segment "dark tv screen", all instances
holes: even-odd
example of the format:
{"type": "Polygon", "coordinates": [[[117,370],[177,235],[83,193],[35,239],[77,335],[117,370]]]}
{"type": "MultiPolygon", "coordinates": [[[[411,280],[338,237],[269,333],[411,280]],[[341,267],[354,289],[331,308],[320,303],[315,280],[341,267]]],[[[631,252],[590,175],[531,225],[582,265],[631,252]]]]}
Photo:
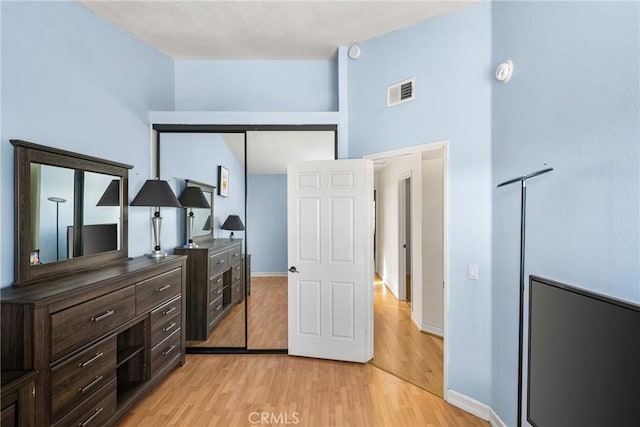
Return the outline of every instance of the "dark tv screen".
{"type": "Polygon", "coordinates": [[[566,285],[537,277],[530,276],[529,322],[528,385],[527,419],[535,427],[601,427],[605,426],[632,427],[640,426],[640,306],[595,294],[566,285]]]}
{"type": "Polygon", "coordinates": [[[119,249],[118,248],[118,224],[104,224],[84,225],[82,228],[82,244],[81,253],[75,253],[74,248],[74,226],[67,226],[68,258],[72,258],[84,255],[90,255],[119,249]]]}

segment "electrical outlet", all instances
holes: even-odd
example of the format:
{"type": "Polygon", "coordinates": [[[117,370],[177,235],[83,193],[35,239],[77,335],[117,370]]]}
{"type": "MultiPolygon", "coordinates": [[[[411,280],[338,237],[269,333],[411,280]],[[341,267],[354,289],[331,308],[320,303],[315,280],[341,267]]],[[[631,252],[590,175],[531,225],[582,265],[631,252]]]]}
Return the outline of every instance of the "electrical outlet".
{"type": "Polygon", "coordinates": [[[468,278],[472,280],[478,280],[479,278],[478,265],[476,264],[468,264],[468,278]]]}

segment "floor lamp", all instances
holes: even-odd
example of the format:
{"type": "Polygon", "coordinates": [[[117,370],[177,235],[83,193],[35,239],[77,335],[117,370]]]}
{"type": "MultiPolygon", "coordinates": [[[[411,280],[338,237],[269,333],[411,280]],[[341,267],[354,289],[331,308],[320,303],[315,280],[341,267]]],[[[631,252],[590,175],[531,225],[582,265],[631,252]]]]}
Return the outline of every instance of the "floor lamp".
{"type": "Polygon", "coordinates": [[[66,199],[58,197],[49,197],[48,200],[53,202],[56,203],[56,255],[58,261],[59,259],[59,207],[60,203],[65,203],[66,199]]]}
{"type": "Polygon", "coordinates": [[[517,426],[520,427],[522,424],[522,379],[523,335],[523,315],[525,272],[525,238],[526,216],[526,181],[531,178],[553,171],[553,168],[547,168],[497,184],[497,188],[520,182],[521,184],[521,213],[520,236],[520,281],[519,310],[519,336],[518,359],[518,377],[517,426]]]}

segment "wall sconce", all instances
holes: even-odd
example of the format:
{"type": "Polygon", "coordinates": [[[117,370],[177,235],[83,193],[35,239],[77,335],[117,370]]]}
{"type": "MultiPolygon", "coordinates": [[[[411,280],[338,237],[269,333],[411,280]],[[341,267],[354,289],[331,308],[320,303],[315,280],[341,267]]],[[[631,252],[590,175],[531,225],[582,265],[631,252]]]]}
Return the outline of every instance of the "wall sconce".
{"type": "Polygon", "coordinates": [[[180,203],[171,189],[167,181],[157,179],[153,180],[147,180],[142,187],[131,203],[131,206],[154,207],[156,208],[152,221],[154,238],[154,247],[151,253],[146,256],[151,258],[157,258],[166,257],[167,253],[162,251],[160,238],[161,228],[161,219],[159,209],[161,207],[181,207],[180,203]]]}
{"type": "Polygon", "coordinates": [[[187,224],[187,243],[182,247],[189,248],[196,248],[199,246],[193,242],[193,230],[195,218],[193,211],[193,208],[210,208],[210,204],[206,199],[201,188],[186,186],[178,198],[179,202],[181,203],[182,207],[189,208],[186,224],[187,224]]]}

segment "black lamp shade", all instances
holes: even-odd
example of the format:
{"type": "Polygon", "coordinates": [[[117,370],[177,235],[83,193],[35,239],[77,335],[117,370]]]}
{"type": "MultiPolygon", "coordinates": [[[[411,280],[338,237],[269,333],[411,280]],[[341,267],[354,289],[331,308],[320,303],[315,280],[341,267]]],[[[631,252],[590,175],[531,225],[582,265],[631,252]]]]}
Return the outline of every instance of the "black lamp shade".
{"type": "Polygon", "coordinates": [[[222,223],[221,229],[226,230],[240,231],[245,230],[244,224],[242,222],[239,216],[237,215],[229,215],[223,224],[222,223]]]}
{"type": "Polygon", "coordinates": [[[131,206],[162,207],[182,207],[182,206],[171,189],[167,181],[161,180],[147,180],[142,187],[131,203],[131,206]]]}
{"type": "Polygon", "coordinates": [[[120,180],[116,179],[110,182],[105,191],[95,206],[120,206],[120,180]]]}
{"type": "Polygon", "coordinates": [[[206,220],[204,225],[203,226],[202,230],[204,231],[208,231],[211,230],[211,215],[209,215],[206,220]]]}
{"type": "Polygon", "coordinates": [[[210,208],[210,204],[206,199],[201,189],[197,187],[191,187],[187,186],[182,192],[178,198],[181,205],[186,208],[210,208]]]}

